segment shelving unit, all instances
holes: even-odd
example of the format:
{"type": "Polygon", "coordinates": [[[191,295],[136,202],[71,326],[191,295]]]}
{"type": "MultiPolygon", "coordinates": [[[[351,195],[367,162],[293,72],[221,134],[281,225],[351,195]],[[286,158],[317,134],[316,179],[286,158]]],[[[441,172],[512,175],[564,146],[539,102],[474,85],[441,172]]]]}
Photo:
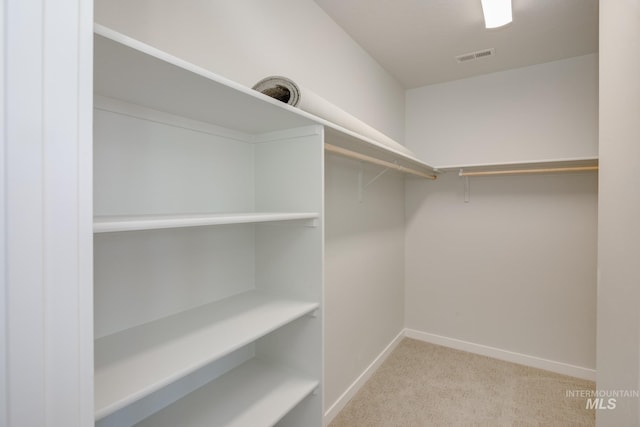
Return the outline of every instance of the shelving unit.
{"type": "Polygon", "coordinates": [[[94,27],[94,310],[96,427],[194,425],[211,427],[232,425],[318,427],[322,426],[324,225],[323,220],[324,159],[325,145],[339,153],[431,179],[435,169],[418,159],[261,94],[104,27],[94,27]]]}
{"type": "Polygon", "coordinates": [[[324,126],[314,118],[106,28],[96,27],[95,41],[94,168],[94,234],[95,414],[97,427],[127,427],[132,425],[273,426],[322,426],[323,220],[324,126]]]}

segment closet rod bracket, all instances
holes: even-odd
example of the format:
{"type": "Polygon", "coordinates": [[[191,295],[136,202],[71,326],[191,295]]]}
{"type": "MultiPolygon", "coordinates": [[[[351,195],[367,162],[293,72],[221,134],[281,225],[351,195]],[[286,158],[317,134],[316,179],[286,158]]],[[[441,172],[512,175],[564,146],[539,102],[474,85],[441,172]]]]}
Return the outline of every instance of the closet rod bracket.
{"type": "Polygon", "coordinates": [[[460,169],[459,174],[459,176],[463,176],[464,178],[464,203],[469,203],[470,199],[470,177],[468,176],[463,175],[463,169],[460,169]]]}

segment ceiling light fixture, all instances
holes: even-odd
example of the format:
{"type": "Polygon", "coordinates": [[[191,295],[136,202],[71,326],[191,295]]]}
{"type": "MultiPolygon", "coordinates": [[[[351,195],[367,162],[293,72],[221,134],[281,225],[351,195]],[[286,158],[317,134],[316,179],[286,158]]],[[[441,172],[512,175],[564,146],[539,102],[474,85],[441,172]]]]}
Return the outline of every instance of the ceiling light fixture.
{"type": "Polygon", "coordinates": [[[512,13],[511,0],[481,0],[485,22],[485,26],[487,29],[500,27],[512,22],[512,13]]]}

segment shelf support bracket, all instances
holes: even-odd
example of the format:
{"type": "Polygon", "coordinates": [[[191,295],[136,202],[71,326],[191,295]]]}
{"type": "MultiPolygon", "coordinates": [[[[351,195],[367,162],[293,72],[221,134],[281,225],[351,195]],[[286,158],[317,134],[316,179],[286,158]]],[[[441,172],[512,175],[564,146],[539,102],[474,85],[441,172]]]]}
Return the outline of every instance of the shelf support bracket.
{"type": "MultiPolygon", "coordinates": [[[[363,202],[364,190],[374,183],[377,180],[390,170],[390,167],[386,167],[380,172],[366,183],[364,183],[364,171],[363,164],[361,161],[360,166],[358,173],[358,202],[361,203],[363,202]]],[[[398,164],[395,161],[394,164],[398,164]]]]}
{"type": "Polygon", "coordinates": [[[375,182],[378,179],[391,169],[388,167],[386,167],[366,184],[364,184],[363,189],[365,189],[375,182]]]}

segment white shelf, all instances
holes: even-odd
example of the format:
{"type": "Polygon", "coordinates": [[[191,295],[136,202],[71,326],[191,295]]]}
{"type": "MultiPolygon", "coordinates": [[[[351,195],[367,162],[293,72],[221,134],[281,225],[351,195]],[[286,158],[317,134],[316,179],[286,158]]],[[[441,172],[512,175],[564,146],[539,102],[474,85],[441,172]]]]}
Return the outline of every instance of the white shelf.
{"type": "Polygon", "coordinates": [[[95,341],[95,416],[99,419],[112,413],[213,361],[241,347],[318,308],[318,303],[294,301],[278,298],[256,291],[251,291],[108,336],[95,341]]]}
{"type": "Polygon", "coordinates": [[[304,213],[236,213],[214,214],[194,214],[160,215],[114,216],[101,216],[94,218],[94,233],[129,231],[159,229],[202,226],[268,222],[279,221],[308,220],[314,220],[320,216],[316,213],[302,212],[304,213]]]}
{"type": "Polygon", "coordinates": [[[138,427],[199,427],[222,426],[226,427],[271,426],[277,422],[318,386],[319,382],[261,360],[252,359],[151,416],[136,425],[138,427]]]}
{"type": "Polygon", "coordinates": [[[433,172],[434,168],[414,157],[407,155],[376,141],[295,107],[290,106],[153,47],[102,26],[96,24],[94,42],[95,69],[94,86],[96,95],[147,108],[253,135],[314,125],[323,125],[327,133],[327,142],[366,155],[416,169],[428,174],[433,172]]]}
{"type": "Polygon", "coordinates": [[[457,172],[461,169],[468,171],[503,170],[507,169],[511,170],[555,168],[594,166],[598,165],[598,157],[585,157],[583,158],[545,159],[541,160],[531,160],[508,162],[473,164],[467,164],[438,166],[434,168],[438,171],[445,172],[453,171],[457,172]]]}
{"type": "Polygon", "coordinates": [[[330,126],[325,128],[326,142],[339,147],[381,160],[417,170],[425,174],[432,175],[437,169],[414,157],[408,156],[367,138],[346,129],[335,126],[330,126]]]}
{"type": "Polygon", "coordinates": [[[258,93],[246,87],[131,38],[96,24],[94,42],[95,71],[94,88],[96,94],[157,110],[251,134],[283,130],[317,124],[314,120],[292,112],[289,108],[284,108],[281,102],[274,100],[258,99],[258,93]]]}

